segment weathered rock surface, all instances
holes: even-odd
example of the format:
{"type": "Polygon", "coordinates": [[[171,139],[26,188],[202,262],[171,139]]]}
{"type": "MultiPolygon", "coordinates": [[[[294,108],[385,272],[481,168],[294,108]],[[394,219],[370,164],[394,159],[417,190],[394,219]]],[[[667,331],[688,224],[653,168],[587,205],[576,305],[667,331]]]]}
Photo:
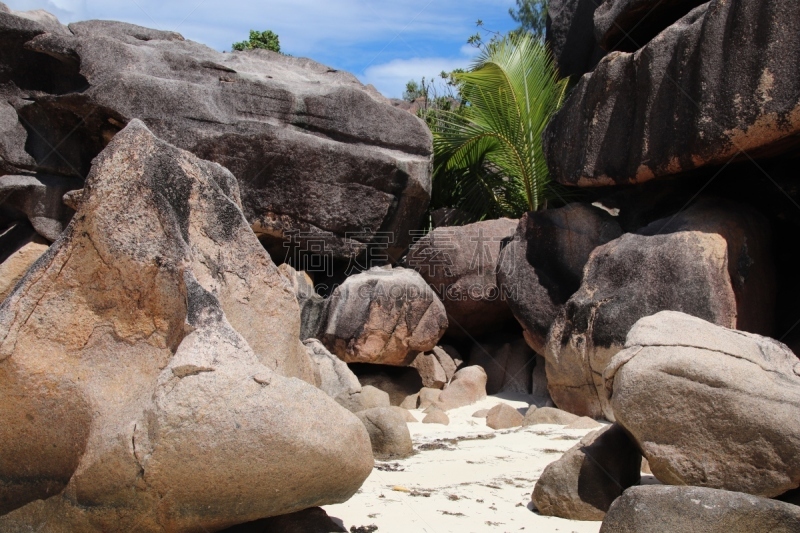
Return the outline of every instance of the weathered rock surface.
{"type": "Polygon", "coordinates": [[[300,375],[310,363],[299,340],[299,310],[291,290],[256,239],[241,211],[236,179],[219,165],[202,161],[155,138],[139,121],[132,121],[97,159],[87,181],[83,204],[68,228],[0,306],[0,464],[2,531],[149,532],[216,530],[239,523],[348,499],[368,476],[373,464],[367,434],[358,419],[316,388],[282,375],[300,375]]]}
{"type": "Polygon", "coordinates": [[[33,264],[46,252],[49,247],[46,241],[42,238],[37,236],[29,238],[26,243],[12,254],[0,264],[0,303],[4,300],[33,264]]]}
{"type": "Polygon", "coordinates": [[[139,118],[160,138],[228,168],[239,179],[244,212],[254,231],[277,253],[286,254],[283,244],[291,239],[301,256],[322,242],[333,257],[345,259],[364,250],[367,242],[386,247],[395,258],[410,244],[409,229],[416,229],[430,199],[431,134],[422,120],[395,107],[375,91],[363,85],[353,76],[305,59],[259,50],[224,54],[175,34],[112,21],[90,21],[71,24],[68,31],[51,18],[0,13],[0,83],[13,83],[12,98],[0,104],[0,166],[5,174],[35,171],[84,179],[92,160],[114,134],[133,118],[139,118]],[[384,231],[392,234],[394,241],[387,246],[384,231]]]}
{"type": "Polygon", "coordinates": [[[462,226],[438,228],[429,233],[412,246],[406,259],[406,265],[416,270],[434,290],[444,304],[449,320],[448,335],[455,337],[472,337],[493,331],[513,318],[500,290],[496,274],[502,242],[514,234],[519,221],[503,218],[498,220],[490,220],[462,226]]]}
{"type": "Polygon", "coordinates": [[[639,486],[628,489],[614,502],[604,520],[599,533],[650,533],[656,531],[675,533],[796,533],[800,532],[800,507],[785,503],[741,493],[697,487],[659,486],[639,486]]]}
{"type": "Polygon", "coordinates": [[[800,486],[800,425],[796,422],[800,404],[800,361],[786,346],[769,338],[723,328],[681,313],[663,312],[639,321],[630,332],[625,350],[616,355],[606,371],[606,390],[616,419],[638,443],[657,478],[666,484],[702,486],[744,492],[760,496],[773,497],[800,486]]]}
{"type": "Polygon", "coordinates": [[[446,330],[448,322],[444,306],[418,273],[412,270],[401,268],[375,268],[350,277],[332,293],[327,304],[325,324],[320,334],[320,339],[332,352],[348,363],[368,363],[401,366],[409,365],[419,353],[432,350],[446,330]]]}
{"type": "Polygon", "coordinates": [[[0,14],[6,13],[13,15],[17,18],[22,19],[22,24],[18,23],[18,25],[24,28],[26,27],[25,22],[35,23],[39,27],[44,27],[47,31],[51,33],[68,35],[70,33],[68,28],[60,23],[54,15],[46,11],[42,10],[19,11],[11,9],[0,1],[0,14]]]}
{"type": "Polygon", "coordinates": [[[580,417],[571,413],[552,407],[544,407],[538,408],[535,406],[531,406],[526,413],[524,417],[523,424],[525,426],[541,424],[546,424],[567,425],[579,420],[580,417]]]}
{"type": "Polygon", "coordinates": [[[542,356],[537,354],[535,358],[535,365],[532,374],[531,397],[532,395],[531,403],[538,407],[553,407],[554,403],[550,395],[548,388],[546,372],[546,360],[542,356]]]}
{"type": "Polygon", "coordinates": [[[391,405],[389,394],[371,385],[362,386],[361,395],[361,402],[364,410],[376,408],[390,407],[391,405]]]}
{"type": "Polygon", "coordinates": [[[555,404],[565,410],[582,416],[614,418],[605,400],[602,374],[611,358],[623,348],[628,331],[641,318],[665,310],[681,311],[727,327],[736,327],[737,301],[728,270],[728,245],[722,235],[700,231],[684,231],[676,233],[649,236],[628,234],[596,249],[590,257],[580,289],[568,301],[551,329],[546,353],[548,386],[555,404]]]}
{"type": "Polygon", "coordinates": [[[561,76],[578,78],[585,73],[593,70],[601,58],[605,55],[605,51],[600,48],[595,41],[593,29],[593,17],[596,10],[603,0],[551,0],[548,4],[548,16],[546,37],[551,49],[561,76]]]}
{"type": "Polygon", "coordinates": [[[419,403],[419,393],[414,393],[416,394],[407,395],[399,405],[401,408],[409,410],[416,409],[419,403]]]}
{"type": "Polygon", "coordinates": [[[613,216],[598,208],[583,203],[573,203],[561,208],[528,213],[521,219],[513,238],[502,250],[497,275],[503,293],[515,317],[525,330],[525,337],[531,347],[540,354],[544,354],[547,335],[562,306],[580,287],[584,267],[592,251],[599,246],[619,237],[622,233],[613,216]]]}
{"type": "Polygon", "coordinates": [[[483,368],[479,366],[470,366],[461,369],[456,373],[448,386],[442,391],[435,403],[439,407],[445,411],[472,404],[485,398],[486,392],[487,375],[483,368]]]}
{"type": "Polygon", "coordinates": [[[407,457],[413,453],[413,447],[410,433],[404,415],[389,407],[379,407],[362,411],[356,414],[366,428],[369,435],[375,457],[382,460],[401,458],[407,457]]]}
{"type": "Polygon", "coordinates": [[[694,9],[635,53],[612,53],[601,61],[590,76],[582,78],[558,113],[552,118],[542,139],[551,176],[562,184],[588,186],[636,183],[706,167],[722,166],[735,158],[744,159],[742,151],[755,158],[795,151],[800,141],[800,81],[795,75],[800,55],[800,4],[793,0],[763,2],[756,0],[729,1],[713,0],[694,9]]]}
{"type": "Polygon", "coordinates": [[[74,211],[63,203],[62,198],[69,191],[82,188],[83,184],[81,180],[49,176],[6,175],[0,177],[0,211],[5,217],[15,219],[23,217],[27,218],[37,233],[51,242],[57,239],[73,215],[74,211]]]}
{"type": "Polygon", "coordinates": [[[442,391],[439,389],[426,388],[422,388],[418,394],[418,408],[424,410],[438,402],[442,391]]]}
{"type": "Polygon", "coordinates": [[[314,367],[315,382],[320,389],[349,411],[356,413],[364,409],[361,395],[363,390],[358,379],[345,363],[330,353],[317,339],[308,339],[303,343],[314,367]]]}
{"type": "Polygon", "coordinates": [[[464,362],[460,360],[459,354],[452,347],[446,346],[436,346],[432,352],[444,371],[448,381],[453,377],[459,366],[464,362]]]}
{"type": "Polygon", "coordinates": [[[500,403],[489,410],[486,415],[486,425],[491,428],[496,430],[503,429],[507,429],[521,426],[524,418],[522,414],[516,409],[505,403],[500,403]]]}
{"type": "Polygon", "coordinates": [[[645,45],[662,31],[698,6],[709,0],[606,0],[594,11],[594,33],[597,43],[604,49],[610,51],[614,50],[632,52],[637,50],[645,45]]]}
{"type": "Polygon", "coordinates": [[[390,406],[389,409],[390,409],[399,414],[400,414],[407,423],[414,423],[418,420],[412,415],[408,409],[398,406],[390,406]]]}
{"type": "Polygon", "coordinates": [[[279,270],[289,281],[291,285],[299,304],[301,312],[301,324],[300,339],[304,341],[318,336],[320,328],[324,319],[326,300],[316,292],[313,282],[307,273],[303,271],[297,271],[288,264],[285,263],[280,265],[279,270]]]}
{"type": "Polygon", "coordinates": [[[721,235],[727,243],[728,261],[728,270],[736,301],[736,329],[768,336],[773,334],[775,325],[776,275],[773,254],[772,237],[769,223],[763,215],[746,205],[722,199],[705,197],[699,199],[691,206],[670,217],[653,222],[637,231],[641,235],[673,234],[685,231],[695,231],[721,235]]]}
{"type": "Polygon", "coordinates": [[[450,421],[448,416],[443,410],[439,408],[432,404],[426,411],[426,415],[421,422],[427,424],[432,424],[449,425],[450,421]]]}
{"type": "Polygon", "coordinates": [[[410,365],[418,371],[424,387],[440,389],[444,388],[448,381],[447,375],[438,358],[431,352],[426,354],[419,354],[410,365]]]}
{"type": "Polygon", "coordinates": [[[474,345],[470,355],[470,364],[477,365],[483,368],[487,375],[486,393],[492,395],[504,392],[511,392],[525,394],[531,394],[531,383],[535,361],[535,354],[527,344],[524,338],[518,335],[503,335],[487,336],[487,339],[474,345]]]}
{"type": "Polygon", "coordinates": [[[536,483],[532,496],[533,503],[541,514],[575,520],[602,520],[611,505],[627,488],[638,484],[640,480],[641,454],[620,426],[612,425],[588,435],[556,461],[547,466],[536,483]]]}

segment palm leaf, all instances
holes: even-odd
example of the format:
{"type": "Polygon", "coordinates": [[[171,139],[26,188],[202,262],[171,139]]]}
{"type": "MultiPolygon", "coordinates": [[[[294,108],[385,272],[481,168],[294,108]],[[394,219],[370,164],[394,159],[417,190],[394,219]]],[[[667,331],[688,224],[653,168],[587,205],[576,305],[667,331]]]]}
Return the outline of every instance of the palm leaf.
{"type": "Polygon", "coordinates": [[[526,211],[534,211],[543,207],[551,191],[549,176],[542,149],[541,136],[549,119],[562,103],[567,85],[565,80],[559,80],[551,55],[545,45],[527,35],[514,35],[489,46],[479,55],[470,71],[456,75],[463,99],[469,104],[456,112],[441,112],[434,128],[435,171],[434,176],[434,205],[444,200],[476,219],[501,216],[519,217],[526,211]]]}

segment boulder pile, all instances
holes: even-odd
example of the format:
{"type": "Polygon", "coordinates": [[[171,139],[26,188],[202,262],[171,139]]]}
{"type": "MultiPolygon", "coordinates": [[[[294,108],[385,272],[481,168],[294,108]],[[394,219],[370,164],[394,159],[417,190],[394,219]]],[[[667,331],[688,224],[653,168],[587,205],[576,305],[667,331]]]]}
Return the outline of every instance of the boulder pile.
{"type": "MultiPolygon", "coordinates": [[[[586,251],[578,283],[562,278],[543,296],[510,302],[531,346],[545,356],[548,387],[555,405],[574,414],[613,421],[625,448],[643,454],[660,486],[635,486],[599,476],[600,485],[584,492],[567,488],[593,486],[568,466],[589,449],[586,442],[549,467],[537,482],[532,499],[541,512],[572,519],[605,519],[601,532],[668,531],[800,531],[797,508],[768,498],[786,498],[800,486],[797,474],[800,359],[781,339],[797,349],[797,286],[784,240],[800,231],[797,180],[788,167],[798,152],[800,94],[796,77],[785,72],[799,56],[800,6],[795,2],[605,0],[601,2],[552,1],[548,37],[563,75],[576,75],[571,93],[542,136],[551,176],[562,185],[586,188],[590,206],[611,217],[622,231],[586,251]]],[[[552,280],[547,263],[571,248],[554,242],[548,255],[527,253],[526,279],[552,280]]],[[[537,236],[537,214],[523,218],[511,248],[526,249],[554,238],[537,236]]],[[[598,441],[590,456],[622,461],[627,453],[598,441]]],[[[544,409],[530,410],[525,423],[545,417],[544,409]]],[[[574,243],[583,243],[585,232],[566,230],[574,243]]]]}
{"type": "MultiPolygon", "coordinates": [[[[290,243],[290,254],[303,262],[315,247],[324,246],[327,259],[348,261],[374,243],[396,259],[410,243],[409,230],[418,228],[430,198],[431,135],[424,123],[406,111],[397,109],[371,87],[364,87],[353,75],[304,59],[263,50],[224,54],[176,34],[112,21],[86,21],[63,26],[51,15],[18,13],[5,8],[0,11],[0,175],[26,176],[30,185],[15,185],[30,200],[46,187],[52,199],[65,188],[80,189],[95,156],[133,118],[139,119],[158,137],[201,158],[224,165],[238,180],[244,213],[252,229],[275,256],[285,257],[290,243]],[[396,236],[394,242],[386,242],[386,235],[396,236]]],[[[42,235],[52,241],[69,212],[60,202],[39,202],[40,210],[31,213],[17,197],[3,201],[16,209],[15,218],[49,219],[42,235]]]]}
{"type": "MultiPolygon", "coordinates": [[[[427,433],[453,430],[468,412],[470,425],[520,436],[557,430],[580,442],[544,469],[532,489],[531,505],[539,514],[603,522],[602,533],[651,531],[800,532],[797,493],[800,488],[800,293],[795,254],[800,225],[800,184],[795,167],[800,150],[800,4],[795,0],[549,0],[547,39],[561,75],[571,77],[571,90],[542,135],[550,177],[568,193],[548,210],[447,228],[447,210],[430,214],[432,137],[426,123],[346,74],[311,61],[260,50],[222,54],[175,34],[107,20],[63,25],[46,11],[15,12],[0,2],[0,532],[150,533],[335,527],[319,506],[345,501],[358,491],[378,460],[402,461],[415,453],[409,422],[427,433]],[[490,404],[486,394],[522,404],[490,404]],[[423,217],[439,227],[424,233],[423,217]]],[[[427,449],[451,449],[433,440],[427,449]]]]}
{"type": "Polygon", "coordinates": [[[138,119],[133,121],[111,141],[94,163],[83,190],[80,208],[65,232],[31,268],[0,306],[0,447],[1,451],[0,530],[13,531],[43,527],[54,518],[69,531],[186,531],[198,528],[216,529],[350,497],[370,472],[373,462],[368,436],[360,421],[317,388],[312,363],[298,339],[300,318],[296,299],[243,217],[237,181],[227,170],[159,140],[138,119]]]}

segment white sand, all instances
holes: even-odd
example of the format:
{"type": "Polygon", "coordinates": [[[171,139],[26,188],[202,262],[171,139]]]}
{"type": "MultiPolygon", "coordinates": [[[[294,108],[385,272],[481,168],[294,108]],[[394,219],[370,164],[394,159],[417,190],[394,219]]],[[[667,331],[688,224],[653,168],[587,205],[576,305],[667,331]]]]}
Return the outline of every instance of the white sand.
{"type": "MultiPolygon", "coordinates": [[[[496,431],[485,426],[485,419],[470,417],[474,412],[504,402],[521,409],[529,407],[522,397],[492,397],[467,407],[449,411],[450,425],[409,423],[416,450],[423,446],[423,451],[405,460],[376,463],[376,467],[357,494],[346,503],[324,507],[328,514],[342,523],[348,531],[353,526],[377,525],[377,533],[511,532],[526,531],[530,532],[597,533],[601,522],[584,522],[541,516],[532,511],[530,495],[542,470],[591,430],[565,430],[563,426],[543,425],[496,431]],[[442,445],[448,449],[424,450],[426,444],[442,445]],[[454,444],[440,439],[465,439],[454,444]],[[495,435],[488,439],[473,439],[482,435],[495,435]]],[[[411,411],[418,420],[423,419],[422,411],[411,411]]]]}

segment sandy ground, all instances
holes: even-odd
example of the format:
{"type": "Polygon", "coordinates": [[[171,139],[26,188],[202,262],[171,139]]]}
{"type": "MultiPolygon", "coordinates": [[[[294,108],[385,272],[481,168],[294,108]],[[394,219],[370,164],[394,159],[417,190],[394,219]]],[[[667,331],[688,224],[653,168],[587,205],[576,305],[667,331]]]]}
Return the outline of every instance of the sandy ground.
{"type": "MultiPolygon", "coordinates": [[[[449,411],[450,422],[448,426],[434,424],[408,423],[417,454],[407,459],[389,462],[376,462],[376,467],[359,492],[346,503],[323,508],[333,519],[340,521],[346,528],[375,525],[378,533],[404,533],[415,532],[438,533],[451,532],[466,533],[475,532],[598,533],[601,523],[574,521],[537,515],[532,509],[529,497],[542,470],[591,430],[566,430],[563,426],[545,425],[495,431],[485,425],[485,419],[470,416],[476,411],[504,402],[524,411],[528,406],[524,396],[494,396],[467,407],[449,411]]],[[[416,409],[413,414],[420,421],[424,415],[416,409]]]]}

